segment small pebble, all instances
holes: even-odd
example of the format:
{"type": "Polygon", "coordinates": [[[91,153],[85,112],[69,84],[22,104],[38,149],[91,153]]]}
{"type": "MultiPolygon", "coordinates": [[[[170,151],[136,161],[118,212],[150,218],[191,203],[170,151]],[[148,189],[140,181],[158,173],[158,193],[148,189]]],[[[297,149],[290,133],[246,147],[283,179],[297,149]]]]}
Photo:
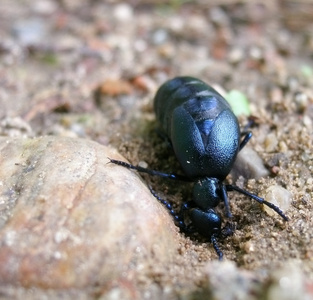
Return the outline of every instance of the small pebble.
{"type": "MultiPolygon", "coordinates": [[[[289,208],[291,204],[292,199],[292,195],[289,191],[282,187],[277,185],[273,185],[266,189],[265,193],[264,194],[264,199],[269,202],[272,203],[277,206],[285,213],[289,208]]],[[[266,212],[271,216],[275,216],[276,212],[270,208],[264,205],[263,207],[266,212]]]]}
{"type": "Polygon", "coordinates": [[[230,22],[228,14],[222,9],[218,6],[212,6],[212,7],[209,12],[209,16],[212,22],[220,26],[227,26],[230,22]]]}
{"type": "Polygon", "coordinates": [[[299,82],[297,78],[291,76],[291,78],[290,76],[287,80],[287,85],[290,91],[292,92],[296,92],[298,90],[299,86],[299,82]]]}
{"type": "Polygon", "coordinates": [[[33,132],[31,127],[29,123],[28,123],[20,117],[5,117],[0,123],[0,134],[3,135],[13,137],[29,137],[33,135],[33,132]]]}
{"type": "MultiPolygon", "coordinates": [[[[206,264],[204,268],[204,274],[206,274],[208,287],[201,297],[197,297],[200,299],[206,299],[226,300],[236,299],[247,300],[256,299],[253,297],[251,297],[251,293],[255,288],[257,282],[253,280],[253,277],[248,274],[248,272],[239,269],[234,262],[228,261],[218,262],[220,261],[214,261],[206,264]],[[212,293],[208,294],[208,289],[212,293]]],[[[188,299],[196,299],[194,298],[185,298],[188,299]]]]}
{"type": "Polygon", "coordinates": [[[276,300],[280,299],[289,300],[307,300],[312,299],[309,293],[309,289],[304,283],[304,275],[296,261],[287,261],[289,262],[284,262],[283,267],[276,270],[270,274],[270,285],[266,287],[267,289],[266,296],[265,300],[276,300]]]}
{"type": "Polygon", "coordinates": [[[13,26],[13,33],[18,40],[25,46],[34,45],[38,44],[45,40],[46,37],[48,33],[47,23],[42,19],[38,18],[32,18],[32,19],[16,21],[13,26]]]}
{"type": "Polygon", "coordinates": [[[306,94],[302,93],[296,93],[295,98],[296,107],[299,113],[301,113],[305,111],[308,105],[308,96],[306,94]]]}
{"type": "Polygon", "coordinates": [[[264,144],[266,152],[271,152],[275,151],[276,148],[278,144],[277,136],[275,134],[271,133],[269,134],[268,134],[264,142],[264,144]]]}
{"type": "Polygon", "coordinates": [[[232,172],[235,181],[239,176],[243,176],[245,178],[251,178],[258,179],[266,176],[270,173],[269,172],[265,167],[263,162],[258,153],[251,148],[247,146],[246,145],[239,153],[235,162],[232,172]]]}
{"type": "Polygon", "coordinates": [[[255,251],[255,247],[253,243],[250,241],[248,241],[244,243],[243,246],[243,250],[247,253],[253,252],[255,251]]]}
{"type": "Polygon", "coordinates": [[[261,60],[263,58],[263,54],[262,50],[258,47],[254,46],[249,50],[249,54],[252,59],[257,60],[261,60]]]}
{"type": "Polygon", "coordinates": [[[243,50],[240,48],[235,48],[231,50],[228,55],[228,59],[230,63],[235,64],[236,64],[242,60],[244,56],[243,50]]]}
{"type": "Polygon", "coordinates": [[[305,115],[303,118],[303,123],[306,127],[310,129],[311,127],[312,129],[312,120],[309,116],[305,115]]]}
{"type": "Polygon", "coordinates": [[[113,13],[113,16],[118,20],[124,22],[128,22],[132,20],[133,19],[133,15],[134,13],[132,8],[129,4],[123,3],[116,5],[112,13],[113,13]]]}
{"type": "Polygon", "coordinates": [[[158,45],[162,44],[167,41],[169,36],[167,31],[163,29],[157,29],[152,35],[152,41],[154,45],[158,45]]]}
{"type": "Polygon", "coordinates": [[[40,0],[38,1],[34,1],[32,8],[36,14],[37,13],[43,15],[48,15],[54,13],[58,8],[58,6],[56,2],[55,1],[47,0],[40,0]]]}

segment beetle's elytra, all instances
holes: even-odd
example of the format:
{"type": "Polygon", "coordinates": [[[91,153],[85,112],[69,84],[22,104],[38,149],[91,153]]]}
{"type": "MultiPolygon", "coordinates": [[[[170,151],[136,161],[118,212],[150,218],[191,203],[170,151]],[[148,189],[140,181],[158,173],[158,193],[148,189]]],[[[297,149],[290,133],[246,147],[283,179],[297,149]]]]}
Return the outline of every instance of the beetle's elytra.
{"type": "Polygon", "coordinates": [[[251,132],[242,134],[237,119],[226,100],[216,91],[201,80],[191,77],[177,77],[164,83],[157,92],[154,101],[155,114],[160,125],[171,142],[174,152],[184,171],[185,176],[160,172],[131,165],[121,161],[110,159],[110,162],[142,172],[167,178],[194,182],[193,195],[193,200],[183,202],[180,211],[176,213],[169,202],[158,197],[155,192],[151,190],[154,196],[165,205],[174,218],[178,226],[183,230],[188,231],[195,230],[205,237],[209,238],[220,259],[224,256],[217,243],[217,238],[223,232],[232,233],[229,227],[222,231],[221,219],[214,209],[222,200],[225,204],[226,216],[231,219],[227,191],[237,191],[273,209],[287,222],[287,217],[278,207],[251,193],[234,185],[224,184],[224,180],[231,170],[239,151],[245,146],[252,136],[251,132]],[[186,215],[191,223],[186,225],[185,220],[186,215]]]}
{"type": "Polygon", "coordinates": [[[161,86],[156,95],[154,104],[155,108],[156,116],[167,135],[171,141],[175,154],[184,170],[185,174],[190,178],[203,177],[213,177],[222,180],[229,174],[239,150],[240,138],[240,131],[237,119],[226,100],[212,88],[198,79],[187,77],[177,77],[161,86]]]}

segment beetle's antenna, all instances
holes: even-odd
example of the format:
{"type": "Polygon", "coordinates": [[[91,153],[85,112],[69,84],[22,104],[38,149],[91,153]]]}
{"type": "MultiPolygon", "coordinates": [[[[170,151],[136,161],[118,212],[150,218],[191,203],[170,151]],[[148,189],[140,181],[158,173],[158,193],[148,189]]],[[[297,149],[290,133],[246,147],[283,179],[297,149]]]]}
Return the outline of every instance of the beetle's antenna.
{"type": "Polygon", "coordinates": [[[176,225],[184,231],[186,230],[186,225],[183,220],[182,215],[174,211],[173,206],[173,205],[166,200],[162,199],[152,188],[149,184],[148,186],[150,191],[153,196],[162,204],[166,207],[169,212],[173,217],[175,221],[176,225]]]}
{"type": "Polygon", "coordinates": [[[220,249],[217,242],[216,235],[214,234],[212,234],[211,238],[211,242],[218,256],[220,261],[223,260],[223,253],[220,249]]]}
{"type": "Polygon", "coordinates": [[[280,208],[272,203],[271,203],[260,197],[245,190],[238,187],[239,186],[231,185],[225,185],[227,191],[236,191],[245,195],[257,201],[258,203],[263,204],[269,207],[275,211],[278,214],[286,221],[290,220],[289,219],[283,212],[280,208]]]}
{"type": "Polygon", "coordinates": [[[183,175],[175,174],[174,173],[170,174],[154,170],[137,166],[127,163],[123,161],[112,159],[108,157],[109,161],[108,163],[112,163],[117,165],[122,166],[126,168],[135,170],[139,172],[146,173],[153,176],[158,176],[169,179],[184,181],[190,182],[194,181],[189,178],[183,175]]]}

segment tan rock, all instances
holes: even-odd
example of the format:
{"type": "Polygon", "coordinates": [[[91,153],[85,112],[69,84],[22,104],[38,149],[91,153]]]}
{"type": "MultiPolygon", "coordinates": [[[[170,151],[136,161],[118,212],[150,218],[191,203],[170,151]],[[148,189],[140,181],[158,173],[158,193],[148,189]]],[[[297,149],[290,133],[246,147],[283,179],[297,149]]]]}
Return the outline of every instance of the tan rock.
{"type": "Polygon", "coordinates": [[[177,246],[176,229],[170,216],[151,194],[148,189],[135,173],[122,167],[108,163],[107,157],[124,160],[115,150],[87,140],[52,137],[43,137],[34,139],[16,139],[0,138],[0,196],[0,281],[2,285],[59,289],[68,288],[82,288],[98,285],[102,286],[123,278],[130,281],[134,280],[139,273],[144,273],[155,261],[166,264],[171,258],[177,246]]]}

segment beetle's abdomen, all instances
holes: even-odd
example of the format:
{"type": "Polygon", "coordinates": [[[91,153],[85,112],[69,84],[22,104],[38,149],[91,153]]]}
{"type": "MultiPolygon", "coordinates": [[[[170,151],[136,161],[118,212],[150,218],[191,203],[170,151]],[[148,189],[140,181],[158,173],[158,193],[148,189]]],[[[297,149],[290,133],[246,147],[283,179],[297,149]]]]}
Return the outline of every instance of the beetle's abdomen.
{"type": "Polygon", "coordinates": [[[183,168],[186,174],[191,177],[214,177],[224,179],[230,171],[236,157],[239,146],[240,131],[237,119],[231,110],[229,105],[225,99],[212,88],[200,80],[190,77],[177,77],[167,82],[161,86],[156,95],[154,104],[157,118],[170,139],[172,143],[175,153],[183,168]]]}

